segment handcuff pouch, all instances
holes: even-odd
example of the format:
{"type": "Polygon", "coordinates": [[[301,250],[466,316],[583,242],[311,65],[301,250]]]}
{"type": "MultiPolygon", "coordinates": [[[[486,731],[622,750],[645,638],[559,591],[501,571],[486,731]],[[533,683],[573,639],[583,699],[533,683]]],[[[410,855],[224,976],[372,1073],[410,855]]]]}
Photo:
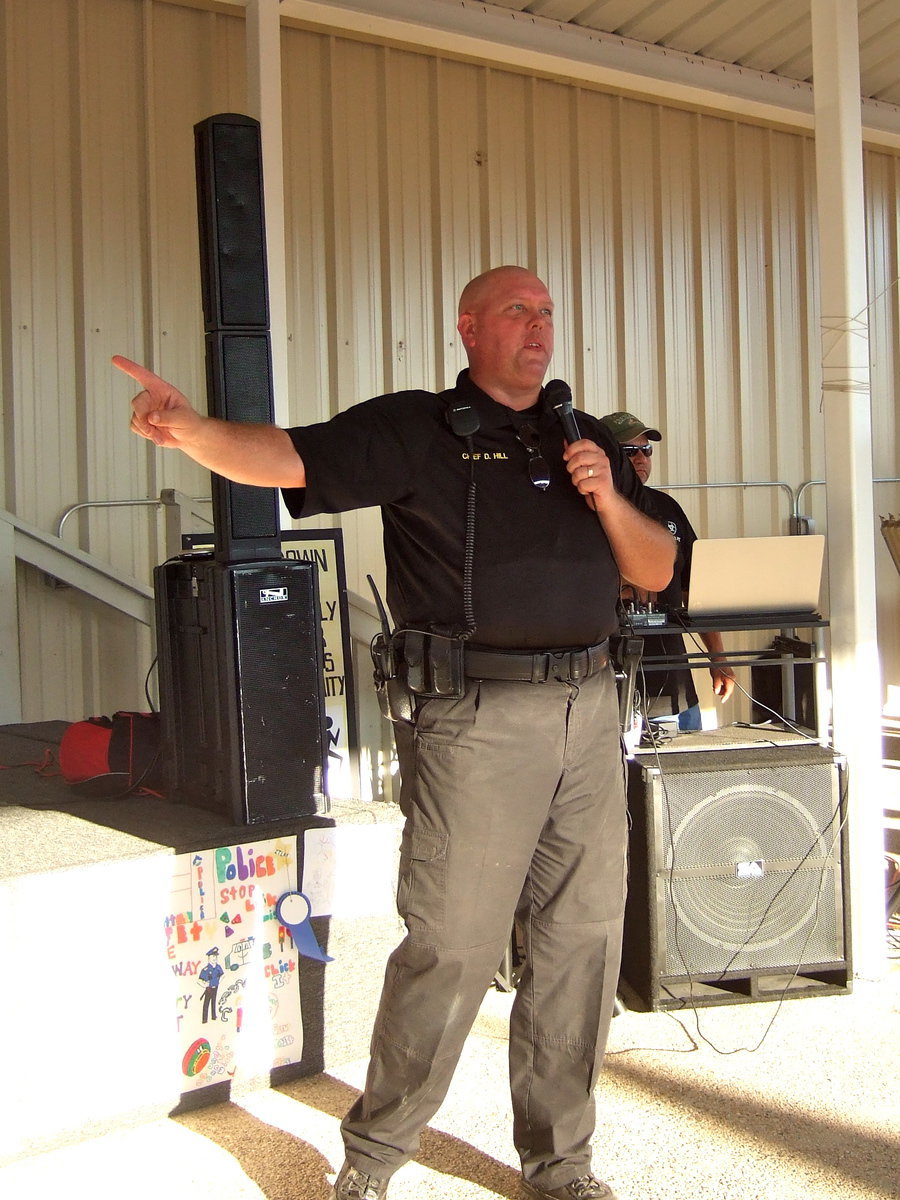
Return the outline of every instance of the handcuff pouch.
{"type": "Polygon", "coordinates": [[[464,655],[464,641],[449,634],[411,630],[406,630],[403,636],[403,656],[409,688],[417,696],[424,698],[462,698],[465,686],[464,655]]]}

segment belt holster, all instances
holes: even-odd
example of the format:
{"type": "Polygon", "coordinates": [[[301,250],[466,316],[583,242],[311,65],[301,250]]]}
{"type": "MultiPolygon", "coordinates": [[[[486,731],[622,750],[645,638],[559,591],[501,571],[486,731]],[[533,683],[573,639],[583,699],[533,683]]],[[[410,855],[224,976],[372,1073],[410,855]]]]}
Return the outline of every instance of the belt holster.
{"type": "Polygon", "coordinates": [[[619,726],[622,733],[629,731],[632,726],[634,714],[634,701],[637,673],[643,651],[643,638],[622,635],[610,638],[611,657],[614,667],[619,690],[619,726]]]}
{"type": "Polygon", "coordinates": [[[464,642],[448,634],[410,630],[405,630],[402,636],[402,651],[407,683],[411,692],[423,698],[462,698],[465,686],[464,657],[464,642]]]}
{"type": "Polygon", "coordinates": [[[393,634],[383,632],[376,635],[370,646],[374,670],[374,680],[382,715],[392,721],[412,721],[416,698],[438,698],[457,699],[462,697],[465,685],[464,662],[464,644],[460,639],[447,635],[414,630],[406,630],[393,634]]]}
{"type": "Polygon", "coordinates": [[[384,717],[393,722],[412,722],[414,709],[413,697],[399,668],[397,649],[397,635],[391,632],[388,614],[374,581],[370,574],[367,578],[371,587],[381,623],[381,632],[374,637],[370,645],[370,649],[374,670],[374,681],[380,709],[384,717]]]}
{"type": "Polygon", "coordinates": [[[397,655],[393,637],[381,632],[372,641],[370,648],[374,670],[374,682],[381,712],[384,717],[393,722],[402,721],[411,722],[413,714],[413,698],[405,681],[398,669],[397,655]]]}

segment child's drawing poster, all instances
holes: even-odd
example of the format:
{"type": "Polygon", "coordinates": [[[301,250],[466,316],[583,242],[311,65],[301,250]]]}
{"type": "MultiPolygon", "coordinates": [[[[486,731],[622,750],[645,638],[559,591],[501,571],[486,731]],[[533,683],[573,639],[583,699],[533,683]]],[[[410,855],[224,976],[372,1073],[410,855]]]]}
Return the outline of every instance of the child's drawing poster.
{"type": "Polygon", "coordinates": [[[181,1089],[182,1093],[215,1083],[257,1080],[275,1067],[297,1062],[303,1053],[297,951],[290,933],[276,917],[276,903],[283,894],[297,887],[297,838],[283,837],[176,855],[169,914],[165,919],[168,962],[172,977],[181,1089]]]}

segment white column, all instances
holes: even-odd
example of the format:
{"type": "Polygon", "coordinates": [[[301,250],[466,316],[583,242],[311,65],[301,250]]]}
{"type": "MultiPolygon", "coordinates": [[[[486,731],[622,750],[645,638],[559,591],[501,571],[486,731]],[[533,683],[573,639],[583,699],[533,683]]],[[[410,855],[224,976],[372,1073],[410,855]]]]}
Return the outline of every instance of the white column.
{"type": "Polygon", "coordinates": [[[885,972],[883,877],[883,808],[881,786],[881,679],[876,635],[874,510],[869,371],[865,226],[857,0],[811,0],[819,249],[821,284],[824,424],[834,744],[848,759],[851,907],[854,971],[860,977],[877,978],[885,972]]]}
{"type": "Polygon", "coordinates": [[[22,721],[18,607],[14,526],[0,514],[0,724],[11,724],[22,721]]]}
{"type": "Polygon", "coordinates": [[[287,289],[286,280],[281,62],[279,0],[247,0],[246,23],[248,114],[260,120],[264,193],[275,420],[278,425],[287,423],[287,289]]]}

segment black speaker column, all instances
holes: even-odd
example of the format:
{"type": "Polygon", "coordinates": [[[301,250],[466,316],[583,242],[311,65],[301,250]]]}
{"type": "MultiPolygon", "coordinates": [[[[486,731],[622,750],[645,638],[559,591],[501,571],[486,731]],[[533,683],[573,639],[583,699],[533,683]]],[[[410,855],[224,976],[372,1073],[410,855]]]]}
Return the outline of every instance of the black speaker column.
{"type": "MultiPolygon", "coordinates": [[[[217,418],[254,422],[274,421],[263,192],[259,122],[239,114],[220,114],[194,126],[203,311],[206,333],[206,358],[209,414],[217,418]]],[[[230,562],[281,557],[277,491],[235,483],[213,473],[212,481],[217,561],[230,562]]]]}
{"type": "Polygon", "coordinates": [[[845,833],[846,773],[844,762],[829,749],[811,746],[640,755],[629,762],[628,797],[630,817],[629,880],[620,992],[628,1005],[648,1011],[849,991],[851,984],[845,833]]]}
{"type": "MultiPolygon", "coordinates": [[[[226,814],[237,824],[255,824],[314,814],[326,805],[323,786],[326,750],[323,678],[323,644],[316,569],[312,564],[282,558],[277,490],[232,483],[212,473],[215,554],[182,557],[157,567],[155,578],[161,714],[169,796],[226,814]]],[[[239,114],[214,115],[194,127],[209,414],[221,419],[272,423],[274,416],[259,122],[239,114]]]]}

